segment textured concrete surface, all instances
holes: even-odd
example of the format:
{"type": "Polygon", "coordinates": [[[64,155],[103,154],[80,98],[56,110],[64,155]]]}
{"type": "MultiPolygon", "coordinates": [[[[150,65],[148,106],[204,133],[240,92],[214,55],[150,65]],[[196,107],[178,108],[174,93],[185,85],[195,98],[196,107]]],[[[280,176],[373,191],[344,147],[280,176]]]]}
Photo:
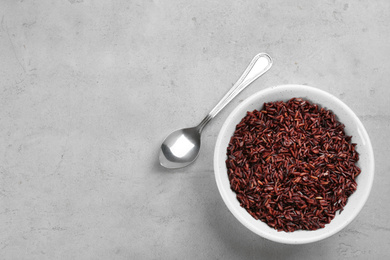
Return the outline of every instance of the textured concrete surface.
{"type": "Polygon", "coordinates": [[[161,1],[91,1],[87,0],[35,1],[0,1],[0,259],[320,259],[383,259],[390,254],[390,162],[389,157],[390,99],[390,2],[386,0],[372,1],[216,1],[161,1]],[[235,220],[221,199],[213,175],[213,150],[218,132],[225,118],[241,100],[266,87],[287,83],[295,83],[312,85],[336,95],[354,110],[366,127],[371,137],[376,157],[376,174],[372,193],[366,205],[356,219],[341,232],[321,242],[298,246],[277,244],[258,237],[235,220]],[[165,136],[173,130],[198,123],[232,85],[257,52],[267,52],[275,59],[273,68],[236,98],[204,131],[202,151],[196,163],[184,169],[172,171],[162,169],[157,162],[158,147],[165,136]]]}

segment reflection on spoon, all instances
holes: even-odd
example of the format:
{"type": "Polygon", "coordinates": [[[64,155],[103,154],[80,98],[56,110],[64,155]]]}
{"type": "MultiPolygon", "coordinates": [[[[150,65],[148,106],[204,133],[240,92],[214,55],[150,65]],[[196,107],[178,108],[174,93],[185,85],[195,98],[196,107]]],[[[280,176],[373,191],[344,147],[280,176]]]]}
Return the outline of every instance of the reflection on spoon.
{"type": "Polygon", "coordinates": [[[175,142],[170,148],[172,154],[178,158],[182,158],[183,157],[195,146],[183,133],[175,142]]]}

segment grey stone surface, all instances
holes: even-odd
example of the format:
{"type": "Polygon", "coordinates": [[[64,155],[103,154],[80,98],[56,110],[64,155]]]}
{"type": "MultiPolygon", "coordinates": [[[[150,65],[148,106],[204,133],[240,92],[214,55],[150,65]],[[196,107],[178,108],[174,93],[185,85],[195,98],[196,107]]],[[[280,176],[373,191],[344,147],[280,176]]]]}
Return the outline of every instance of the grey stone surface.
{"type": "Polygon", "coordinates": [[[311,259],[383,259],[390,254],[390,165],[389,155],[390,102],[390,1],[279,1],[182,1],[89,1],[85,0],[33,1],[0,1],[0,259],[311,259]],[[213,176],[213,151],[218,132],[225,118],[241,100],[264,88],[285,83],[307,84],[327,91],[338,97],[354,110],[366,127],[375,150],[376,174],[373,189],[367,204],[355,220],[341,232],[321,242],[298,246],[277,244],[258,237],[235,220],[221,199],[213,176]],[[198,123],[232,85],[254,55],[259,52],[268,52],[274,59],[274,66],[269,72],[243,92],[214,119],[204,132],[202,151],[196,163],[181,170],[169,171],[161,168],[157,161],[159,145],[165,136],[173,130],[198,123]]]}

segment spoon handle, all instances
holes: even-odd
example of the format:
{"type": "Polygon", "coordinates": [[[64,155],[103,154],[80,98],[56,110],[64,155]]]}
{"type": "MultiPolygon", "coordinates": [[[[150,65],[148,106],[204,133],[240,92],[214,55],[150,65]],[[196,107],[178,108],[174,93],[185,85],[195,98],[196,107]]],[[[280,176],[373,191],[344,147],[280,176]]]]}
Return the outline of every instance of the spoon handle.
{"type": "Polygon", "coordinates": [[[264,53],[258,53],[253,59],[239,79],[211,111],[201,122],[197,127],[198,131],[201,132],[205,125],[219,113],[226,105],[244,89],[259,77],[269,70],[273,62],[271,58],[268,54],[264,53]]]}

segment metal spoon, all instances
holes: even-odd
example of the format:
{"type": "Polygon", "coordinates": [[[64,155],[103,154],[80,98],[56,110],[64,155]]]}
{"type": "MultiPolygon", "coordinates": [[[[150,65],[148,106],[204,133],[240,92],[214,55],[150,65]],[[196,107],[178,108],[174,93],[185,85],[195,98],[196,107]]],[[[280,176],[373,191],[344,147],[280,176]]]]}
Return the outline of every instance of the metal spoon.
{"type": "Polygon", "coordinates": [[[160,164],[165,167],[171,169],[184,167],[195,161],[198,156],[201,144],[201,132],[208,122],[212,119],[236,96],[245,88],[262,75],[272,67],[272,59],[267,53],[258,53],[253,59],[240,78],[205,118],[196,127],[180,129],[168,135],[162,144],[159,156],[160,164]]]}

